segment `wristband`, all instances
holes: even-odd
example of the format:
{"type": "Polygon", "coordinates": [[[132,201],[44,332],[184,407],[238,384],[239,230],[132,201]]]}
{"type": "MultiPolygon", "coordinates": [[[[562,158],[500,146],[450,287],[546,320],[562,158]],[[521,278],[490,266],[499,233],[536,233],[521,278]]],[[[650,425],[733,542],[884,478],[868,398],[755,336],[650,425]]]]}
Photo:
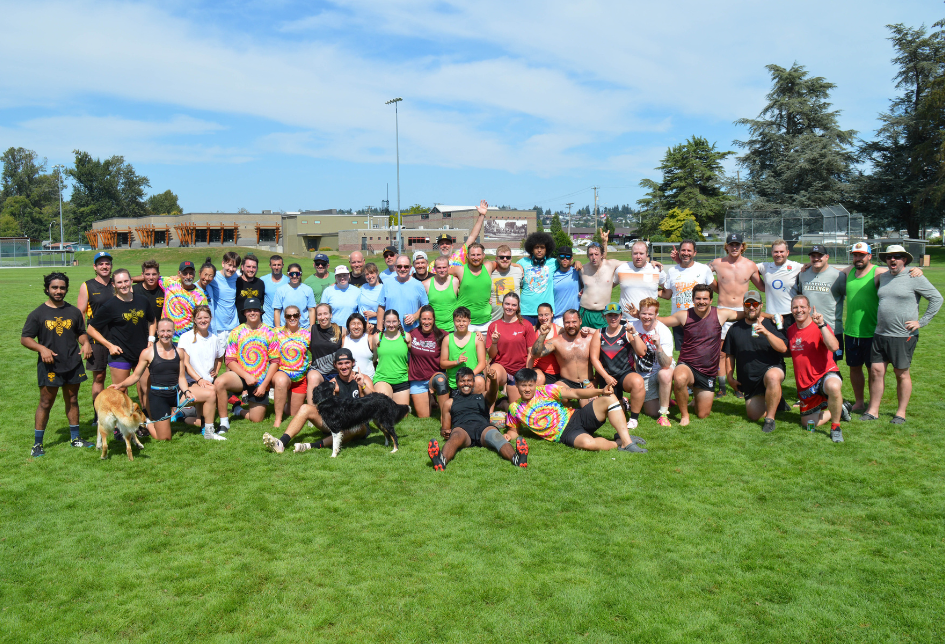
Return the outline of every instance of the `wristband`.
{"type": "Polygon", "coordinates": [[[149,336],[148,337],[148,342],[153,343],[157,340],[156,339],[155,336],[151,335],[149,336]]]}
{"type": "Polygon", "coordinates": [[[824,324],[821,324],[823,325],[818,325],[817,324],[818,328],[822,329],[828,325],[824,324]]]}

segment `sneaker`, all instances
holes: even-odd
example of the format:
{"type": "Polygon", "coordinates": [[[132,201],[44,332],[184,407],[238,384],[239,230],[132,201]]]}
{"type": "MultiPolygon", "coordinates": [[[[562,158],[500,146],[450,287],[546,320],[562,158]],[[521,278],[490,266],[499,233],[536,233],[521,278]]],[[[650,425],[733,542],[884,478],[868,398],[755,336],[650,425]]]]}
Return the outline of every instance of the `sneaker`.
{"type": "Polygon", "coordinates": [[[94,444],[83,440],[80,437],[71,441],[70,445],[77,448],[94,448],[95,446],[94,444]]]}
{"type": "Polygon", "coordinates": [[[831,429],[830,434],[831,440],[836,443],[840,443],[844,442],[841,429],[831,429]]]}
{"type": "Polygon", "coordinates": [[[227,440],[227,438],[218,434],[217,432],[213,431],[203,431],[202,434],[205,440],[212,440],[223,441],[227,440]]]}
{"type": "Polygon", "coordinates": [[[513,457],[513,465],[524,468],[527,468],[527,462],[528,446],[526,440],[521,437],[516,438],[515,449],[516,454],[513,457]]]}
{"type": "Polygon", "coordinates": [[[308,450],[312,448],[310,443],[296,443],[294,446],[294,453],[300,453],[308,450]]]}
{"type": "Polygon", "coordinates": [[[776,425],[775,419],[771,418],[766,418],[763,423],[762,432],[766,433],[774,432],[776,425]]]}
{"type": "Polygon", "coordinates": [[[280,439],[274,437],[267,432],[263,436],[263,442],[266,447],[271,451],[277,453],[283,453],[284,449],[284,446],[280,439]]]}
{"type": "Polygon", "coordinates": [[[666,414],[661,414],[657,420],[657,425],[665,427],[670,427],[671,423],[666,414]]]}
{"type": "Polygon", "coordinates": [[[30,456],[34,458],[44,456],[45,452],[42,443],[37,443],[32,447],[30,456]]]}
{"type": "Polygon", "coordinates": [[[229,426],[220,425],[220,427],[214,432],[217,434],[225,434],[230,430],[229,426]]]}
{"type": "Polygon", "coordinates": [[[869,421],[875,421],[879,418],[867,412],[864,412],[860,417],[860,421],[868,422],[869,421]]]}
{"type": "Polygon", "coordinates": [[[649,451],[634,443],[632,443],[624,447],[619,447],[618,451],[624,452],[637,453],[646,453],[649,451]]]}
{"type": "Polygon", "coordinates": [[[440,448],[437,440],[433,439],[428,443],[428,454],[430,457],[435,471],[443,471],[445,468],[445,463],[440,452],[440,448]]]}
{"type": "Polygon", "coordinates": [[[628,419],[627,422],[627,426],[628,430],[632,430],[637,428],[638,426],[638,420],[636,419],[628,419]]]}
{"type": "Polygon", "coordinates": [[[850,422],[852,419],[851,412],[853,404],[847,401],[843,401],[841,408],[841,421],[846,422],[850,422]]]}

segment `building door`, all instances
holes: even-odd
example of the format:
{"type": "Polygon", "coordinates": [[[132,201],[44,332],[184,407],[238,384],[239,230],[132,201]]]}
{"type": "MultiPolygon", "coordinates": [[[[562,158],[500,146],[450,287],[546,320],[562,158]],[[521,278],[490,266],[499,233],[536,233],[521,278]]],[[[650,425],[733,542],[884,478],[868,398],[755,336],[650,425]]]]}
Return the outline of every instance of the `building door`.
{"type": "Polygon", "coordinates": [[[367,251],[368,249],[367,242],[367,238],[368,237],[364,236],[361,239],[361,250],[363,251],[367,251]]]}

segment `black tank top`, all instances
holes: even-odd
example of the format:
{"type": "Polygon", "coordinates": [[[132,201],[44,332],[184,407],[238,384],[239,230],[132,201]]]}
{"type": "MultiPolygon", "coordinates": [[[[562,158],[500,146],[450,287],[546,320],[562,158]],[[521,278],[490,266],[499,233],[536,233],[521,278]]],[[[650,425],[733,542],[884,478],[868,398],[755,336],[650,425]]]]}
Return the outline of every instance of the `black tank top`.
{"type": "Polygon", "coordinates": [[[155,344],[154,349],[154,358],[149,366],[151,377],[151,384],[155,386],[166,387],[172,387],[178,385],[180,370],[180,358],[175,347],[173,359],[165,359],[161,357],[157,346],[155,344]]]}
{"type": "Polygon", "coordinates": [[[601,329],[600,338],[601,336],[600,360],[603,367],[611,376],[615,377],[633,370],[630,344],[625,327],[621,327],[616,336],[609,336],[606,328],[601,329]]]}
{"type": "Polygon", "coordinates": [[[480,394],[463,395],[457,391],[453,396],[450,412],[453,428],[459,427],[469,431],[480,431],[489,425],[490,421],[484,396],[480,394]]]}
{"type": "Polygon", "coordinates": [[[714,377],[718,372],[722,342],[721,337],[722,326],[717,315],[717,308],[712,306],[705,318],[700,319],[693,308],[689,308],[687,322],[683,327],[683,342],[680,352],[679,361],[707,376],[714,377]]]}
{"type": "Polygon", "coordinates": [[[85,313],[89,319],[93,318],[101,306],[108,300],[114,297],[113,281],[110,279],[107,285],[102,285],[96,278],[85,281],[88,295],[88,304],[85,313]]]}
{"type": "Polygon", "coordinates": [[[338,395],[342,397],[351,398],[360,398],[360,391],[356,379],[349,382],[344,381],[339,377],[334,379],[338,387],[338,395]]]}
{"type": "Polygon", "coordinates": [[[342,342],[340,333],[338,333],[338,340],[334,341],[337,325],[331,324],[327,329],[323,329],[317,324],[311,328],[310,350],[312,357],[312,365],[319,373],[328,374],[334,372],[334,355],[341,347],[342,342]]]}

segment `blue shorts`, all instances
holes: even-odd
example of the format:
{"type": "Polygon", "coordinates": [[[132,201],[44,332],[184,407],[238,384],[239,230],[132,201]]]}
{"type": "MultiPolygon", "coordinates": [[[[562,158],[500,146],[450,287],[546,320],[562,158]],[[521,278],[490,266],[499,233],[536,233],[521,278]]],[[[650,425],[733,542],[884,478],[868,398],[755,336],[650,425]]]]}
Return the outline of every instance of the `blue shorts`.
{"type": "Polygon", "coordinates": [[[418,395],[430,392],[428,380],[411,380],[410,383],[410,395],[418,395]]]}

